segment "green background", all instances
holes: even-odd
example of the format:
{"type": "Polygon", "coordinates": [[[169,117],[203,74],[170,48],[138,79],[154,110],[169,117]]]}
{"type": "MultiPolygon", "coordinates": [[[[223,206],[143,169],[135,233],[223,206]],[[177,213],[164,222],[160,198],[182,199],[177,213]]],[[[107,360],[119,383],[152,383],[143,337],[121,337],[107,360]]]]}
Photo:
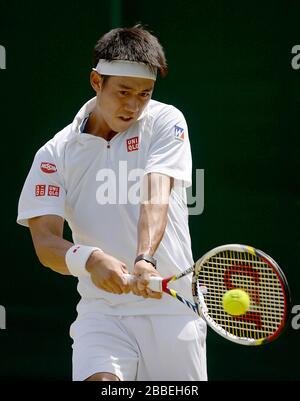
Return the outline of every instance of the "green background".
{"type": "MultiPolygon", "coordinates": [[[[299,1],[178,1],[173,0],[131,1],[72,1],[39,3],[0,0],[0,45],[5,46],[7,54],[7,68],[0,71],[0,126],[2,145],[2,257],[0,283],[0,305],[5,306],[7,315],[6,330],[0,330],[0,379],[16,379],[71,380],[71,340],[68,334],[69,326],[76,316],[75,305],[78,300],[75,278],[60,276],[40,265],[35,255],[29,232],[15,223],[19,194],[36,151],[59,130],[70,122],[83,103],[94,95],[89,83],[93,47],[97,39],[112,27],[143,23],[158,36],[166,52],[170,70],[167,79],[157,81],[154,99],[173,104],[183,111],[188,122],[195,169],[205,169],[205,207],[202,215],[189,217],[195,259],[214,246],[226,243],[243,243],[250,244],[272,255],[286,273],[293,295],[293,304],[300,304],[299,255],[299,142],[300,70],[294,70],[291,65],[293,45],[300,45],[299,1]]],[[[295,380],[300,378],[299,349],[300,330],[293,330],[290,324],[284,335],[277,341],[264,347],[248,348],[229,343],[208,330],[208,372],[210,380],[295,380]]]]}

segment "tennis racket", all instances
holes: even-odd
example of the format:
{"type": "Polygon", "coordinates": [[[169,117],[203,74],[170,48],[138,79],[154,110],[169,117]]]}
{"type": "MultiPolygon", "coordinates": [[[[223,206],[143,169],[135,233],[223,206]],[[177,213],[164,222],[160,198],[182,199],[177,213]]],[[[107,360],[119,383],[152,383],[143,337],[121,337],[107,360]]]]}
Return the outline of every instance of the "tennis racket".
{"type": "MultiPolygon", "coordinates": [[[[217,247],[204,254],[195,264],[180,274],[163,279],[159,277],[151,277],[148,287],[154,291],[167,293],[187,306],[204,319],[213,330],[226,339],[239,344],[256,346],[268,343],[276,339],[282,332],[288,320],[291,305],[290,292],[286,278],[277,263],[265,253],[250,246],[235,244],[229,244],[217,247]],[[245,314],[237,316],[230,315],[223,309],[222,300],[223,296],[227,291],[235,288],[242,289],[249,295],[250,303],[248,310],[245,314]],[[193,272],[192,285],[193,302],[178,294],[174,289],[169,288],[169,283],[185,276],[193,272]]],[[[127,275],[127,280],[132,280],[135,276],[127,275]]]]}

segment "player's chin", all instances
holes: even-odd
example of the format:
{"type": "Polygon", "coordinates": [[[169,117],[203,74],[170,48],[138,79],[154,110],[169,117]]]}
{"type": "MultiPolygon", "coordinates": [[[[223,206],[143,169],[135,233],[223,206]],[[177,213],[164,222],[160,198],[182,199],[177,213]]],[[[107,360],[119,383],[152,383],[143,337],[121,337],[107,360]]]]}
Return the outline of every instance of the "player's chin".
{"type": "Polygon", "coordinates": [[[113,131],[118,132],[122,132],[127,130],[136,122],[136,118],[132,118],[127,120],[123,120],[122,118],[117,118],[113,125],[114,125],[113,130],[113,131]]]}

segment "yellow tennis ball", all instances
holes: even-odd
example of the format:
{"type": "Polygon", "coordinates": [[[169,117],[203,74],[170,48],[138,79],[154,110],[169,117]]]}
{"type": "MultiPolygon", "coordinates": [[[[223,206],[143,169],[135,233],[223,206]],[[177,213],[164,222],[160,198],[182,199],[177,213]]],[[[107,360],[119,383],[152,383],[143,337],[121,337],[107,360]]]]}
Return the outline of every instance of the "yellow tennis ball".
{"type": "Polygon", "coordinates": [[[234,289],[227,291],[223,296],[223,297],[222,301],[224,310],[229,314],[235,316],[242,315],[246,313],[249,309],[250,301],[249,296],[246,292],[241,289],[234,289]]]}

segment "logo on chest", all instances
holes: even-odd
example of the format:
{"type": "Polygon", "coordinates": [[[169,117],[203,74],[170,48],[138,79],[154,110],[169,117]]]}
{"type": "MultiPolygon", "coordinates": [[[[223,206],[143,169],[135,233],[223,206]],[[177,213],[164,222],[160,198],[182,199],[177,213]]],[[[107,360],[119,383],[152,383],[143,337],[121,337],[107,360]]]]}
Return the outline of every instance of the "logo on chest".
{"type": "Polygon", "coordinates": [[[139,148],[139,137],[138,136],[131,138],[127,139],[127,152],[137,151],[139,148]]]}

